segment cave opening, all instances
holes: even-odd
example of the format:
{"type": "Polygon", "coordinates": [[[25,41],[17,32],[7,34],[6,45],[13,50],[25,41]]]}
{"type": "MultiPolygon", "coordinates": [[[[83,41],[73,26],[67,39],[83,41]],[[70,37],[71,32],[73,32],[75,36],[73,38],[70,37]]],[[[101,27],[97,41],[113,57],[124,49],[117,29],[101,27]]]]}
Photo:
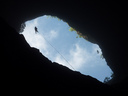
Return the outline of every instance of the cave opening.
{"type": "Polygon", "coordinates": [[[99,46],[88,41],[88,37],[87,36],[83,36],[80,32],[69,26],[67,22],[65,22],[61,19],[55,16],[45,15],[44,16],[36,18],[32,20],[28,21],[25,22],[26,27],[25,27],[23,32],[20,34],[23,34],[26,40],[30,45],[32,47],[34,47],[40,50],[40,52],[50,60],[53,62],[56,62],[73,70],[78,71],[83,74],[92,76],[102,82],[106,82],[105,83],[110,80],[113,73],[111,69],[107,65],[107,63],[105,59],[102,54],[102,51],[99,46]]]}

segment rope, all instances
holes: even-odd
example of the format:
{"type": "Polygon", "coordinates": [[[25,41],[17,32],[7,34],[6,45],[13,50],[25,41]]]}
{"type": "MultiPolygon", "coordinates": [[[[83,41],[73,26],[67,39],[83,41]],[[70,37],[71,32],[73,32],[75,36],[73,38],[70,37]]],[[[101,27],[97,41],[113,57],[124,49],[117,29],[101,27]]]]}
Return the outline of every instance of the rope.
{"type": "MultiPolygon", "coordinates": [[[[67,63],[68,64],[69,64],[72,69],[75,70],[75,69],[68,61],[56,48],[43,36],[45,35],[42,36],[49,45],[61,56],[67,63]]],[[[42,34],[43,34],[43,33],[42,32],[42,34]]]]}

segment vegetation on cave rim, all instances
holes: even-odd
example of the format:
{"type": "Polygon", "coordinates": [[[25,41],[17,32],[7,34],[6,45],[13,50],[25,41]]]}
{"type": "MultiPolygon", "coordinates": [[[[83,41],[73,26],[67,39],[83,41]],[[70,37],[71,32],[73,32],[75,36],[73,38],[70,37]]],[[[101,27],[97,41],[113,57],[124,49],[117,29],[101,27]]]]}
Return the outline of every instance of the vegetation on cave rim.
{"type": "MultiPolygon", "coordinates": [[[[83,38],[88,41],[88,37],[85,35],[84,35],[80,32],[75,29],[76,28],[69,27],[69,31],[73,32],[74,30],[76,32],[78,36],[75,37],[78,38],[83,38]]],[[[65,22],[65,21],[61,19],[56,16],[47,15],[47,18],[55,18],[59,20],[60,21],[61,20],[65,22]]],[[[67,22],[66,23],[69,25],[67,22]]]]}
{"type": "Polygon", "coordinates": [[[112,72],[110,77],[105,77],[104,82],[104,83],[108,83],[113,77],[114,79],[114,75],[115,76],[113,72],[112,72]]]}

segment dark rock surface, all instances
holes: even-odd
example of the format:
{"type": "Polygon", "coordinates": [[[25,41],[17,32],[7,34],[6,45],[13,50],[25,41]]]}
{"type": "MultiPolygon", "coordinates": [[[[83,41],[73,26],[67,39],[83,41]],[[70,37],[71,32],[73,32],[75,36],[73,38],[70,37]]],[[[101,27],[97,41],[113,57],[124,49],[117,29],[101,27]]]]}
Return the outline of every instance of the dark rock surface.
{"type": "Polygon", "coordinates": [[[89,1],[91,2],[78,1],[66,2],[54,1],[32,0],[5,0],[1,2],[1,7],[0,9],[2,18],[7,21],[8,25],[1,21],[1,30],[2,56],[2,69],[3,77],[5,86],[4,87],[7,91],[7,87],[12,92],[12,90],[18,91],[20,92],[24,90],[29,90],[29,89],[33,92],[37,89],[46,92],[46,90],[50,90],[49,94],[53,89],[55,93],[60,91],[66,93],[64,92],[69,92],[74,94],[77,93],[87,92],[88,93],[110,92],[110,86],[105,85],[94,79],[88,76],[81,75],[80,73],[71,71],[69,69],[57,64],[55,64],[50,61],[41,54],[38,49],[32,48],[28,45],[23,36],[18,34],[14,29],[18,32],[21,24],[25,22],[26,20],[30,20],[40,16],[48,14],[50,15],[57,16],[65,21],[69,23],[69,25],[75,28],[84,34],[88,36],[90,41],[98,44],[101,48],[104,56],[109,66],[112,70],[114,72],[115,76],[111,82],[112,86],[116,87],[120,90],[127,90],[123,87],[127,85],[128,71],[128,67],[127,60],[128,52],[127,48],[128,44],[127,33],[126,34],[127,26],[127,10],[126,6],[127,6],[125,2],[95,2],[89,1]],[[13,28],[9,27],[12,26],[13,28]]]}
{"type": "Polygon", "coordinates": [[[2,31],[2,37],[4,36],[2,43],[2,59],[1,63],[2,73],[1,79],[2,77],[2,91],[5,91],[5,95],[6,93],[12,94],[10,93],[17,94],[48,94],[57,95],[62,94],[69,95],[69,94],[73,95],[92,94],[104,94],[106,91],[108,95],[117,91],[113,88],[96,80],[96,79],[89,76],[82,75],[81,73],[74,71],[71,70],[57,63],[53,63],[41,54],[38,49],[30,47],[28,43],[25,40],[24,36],[20,34],[19,34],[12,28],[7,24],[5,22],[1,22],[2,24],[1,33],[2,31]]]}

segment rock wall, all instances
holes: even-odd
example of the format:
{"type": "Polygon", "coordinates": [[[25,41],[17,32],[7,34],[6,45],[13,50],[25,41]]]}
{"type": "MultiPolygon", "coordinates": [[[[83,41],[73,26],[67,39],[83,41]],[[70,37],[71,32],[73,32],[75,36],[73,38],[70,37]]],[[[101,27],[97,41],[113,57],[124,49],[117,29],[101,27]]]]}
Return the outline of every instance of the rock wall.
{"type": "Polygon", "coordinates": [[[39,95],[37,94],[44,95],[42,94],[53,95],[58,95],[62,94],[69,95],[74,95],[91,94],[89,95],[97,94],[101,95],[107,92],[107,94],[115,94],[117,90],[110,86],[102,83],[100,82],[96,79],[89,76],[83,75],[79,72],[73,71],[55,62],[53,62],[53,63],[41,54],[38,49],[30,47],[28,43],[26,41],[23,35],[19,34],[12,28],[7,24],[1,20],[2,26],[1,30],[2,34],[2,50],[1,58],[2,56],[1,67],[2,74],[1,77],[1,82],[2,92],[6,94],[13,94],[18,95],[25,94],[34,95],[32,94],[39,95]]]}
{"type": "MultiPolygon", "coordinates": [[[[91,42],[97,43],[101,48],[103,52],[103,54],[108,64],[108,65],[113,71],[115,75],[114,79],[111,82],[112,84],[118,82],[122,82],[122,80],[128,77],[128,70],[127,57],[128,53],[127,48],[128,44],[127,43],[126,22],[126,18],[127,14],[125,2],[124,3],[120,2],[100,2],[94,1],[96,2],[88,1],[90,2],[80,1],[66,2],[54,1],[26,0],[15,0],[7,1],[9,0],[5,0],[1,2],[1,17],[11,26],[17,30],[17,32],[19,31],[21,23],[23,23],[27,20],[30,20],[36,18],[36,17],[48,14],[50,15],[57,16],[67,22],[68,22],[71,27],[73,27],[89,37],[91,42]]],[[[11,66],[12,67],[14,65],[10,65],[11,64],[14,64],[15,69],[14,67],[10,72],[10,74],[14,73],[18,75],[19,74],[23,71],[22,68],[23,64],[27,64],[32,65],[30,63],[34,64],[30,68],[29,69],[28,65],[24,69],[24,75],[27,71],[29,73],[26,74],[31,74],[30,70],[34,68],[37,72],[41,74],[39,70],[35,69],[35,63],[40,65],[40,58],[41,58],[37,53],[39,54],[38,50],[33,48],[33,49],[26,43],[25,42],[23,36],[17,34],[13,32],[15,30],[13,29],[6,29],[9,28],[6,24],[7,28],[3,27],[4,28],[6,28],[0,31],[5,34],[0,35],[3,37],[4,35],[4,40],[1,40],[3,45],[2,46],[4,45],[3,49],[5,53],[3,57],[7,59],[4,64],[9,64],[7,67],[11,66]],[[28,60],[33,60],[33,58],[34,58],[38,59],[33,63],[28,60]],[[30,58],[29,58],[28,54],[34,55],[35,56],[30,58]],[[29,72],[27,70],[30,69],[29,72]],[[20,73],[16,72],[19,71],[20,73]],[[17,69],[18,66],[19,69],[17,69]],[[23,50],[20,49],[22,48],[23,50]],[[27,47],[27,52],[26,50],[27,47]],[[14,62],[17,61],[19,62],[14,62]]],[[[46,77],[53,76],[52,72],[50,72],[46,77]]],[[[48,70],[48,66],[47,68],[42,67],[46,70],[48,70]]],[[[56,66],[54,70],[57,68],[59,69],[57,70],[61,70],[57,67],[56,66]]],[[[21,78],[20,75],[18,78],[22,79],[21,78]]],[[[32,78],[32,74],[30,77],[32,78]]]]}

